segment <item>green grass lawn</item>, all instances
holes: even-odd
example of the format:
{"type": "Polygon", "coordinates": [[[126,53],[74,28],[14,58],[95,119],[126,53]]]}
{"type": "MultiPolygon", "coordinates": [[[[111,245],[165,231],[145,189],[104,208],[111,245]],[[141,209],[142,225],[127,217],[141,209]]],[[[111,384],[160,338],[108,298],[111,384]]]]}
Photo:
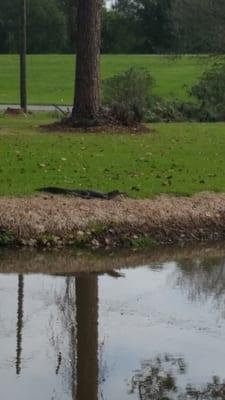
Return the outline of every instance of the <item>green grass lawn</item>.
{"type": "MultiPolygon", "coordinates": [[[[168,99],[175,98],[183,99],[187,97],[187,88],[193,85],[208,63],[208,58],[204,57],[185,56],[180,58],[150,55],[102,55],[102,79],[112,76],[133,66],[138,67],[142,67],[150,71],[156,80],[155,93],[156,93],[168,99]]],[[[74,75],[74,56],[70,55],[30,55],[28,58],[28,99],[30,104],[47,104],[45,103],[71,104],[73,99],[74,75]]],[[[0,103],[19,103],[19,98],[18,74],[19,62],[18,55],[0,55],[0,103]]]]}
{"type": "Polygon", "coordinates": [[[217,124],[199,124],[195,123],[163,124],[152,125],[153,132],[149,134],[138,135],[120,134],[53,134],[41,133],[38,127],[42,123],[52,122],[53,118],[42,114],[26,118],[12,118],[1,116],[0,121],[0,195],[29,195],[34,193],[35,189],[44,186],[58,186],[72,188],[89,188],[107,191],[117,189],[127,192],[130,196],[139,198],[153,196],[161,193],[180,194],[191,194],[204,190],[225,191],[225,123],[217,124]]]}

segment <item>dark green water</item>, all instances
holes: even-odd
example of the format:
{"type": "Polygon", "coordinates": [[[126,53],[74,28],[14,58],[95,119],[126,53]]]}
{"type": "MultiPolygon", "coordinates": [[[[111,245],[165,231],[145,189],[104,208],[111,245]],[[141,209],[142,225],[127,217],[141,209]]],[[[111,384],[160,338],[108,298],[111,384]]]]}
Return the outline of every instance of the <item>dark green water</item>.
{"type": "MultiPolygon", "coordinates": [[[[165,261],[150,258],[135,255],[135,260],[131,262],[133,268],[128,268],[129,258],[121,259],[118,266],[127,266],[121,269],[115,268],[113,273],[99,273],[69,272],[65,267],[70,262],[65,254],[64,273],[50,274],[37,273],[43,265],[53,273],[57,263],[63,264],[64,254],[48,256],[42,253],[36,266],[37,257],[25,252],[16,255],[4,253],[4,257],[0,257],[0,315],[0,400],[35,400],[92,400],[203,399],[225,399],[225,386],[222,382],[225,378],[225,255],[211,255],[211,249],[203,254],[195,252],[193,257],[187,253],[182,257],[167,256],[165,261]],[[25,273],[24,270],[29,270],[29,265],[36,273],[25,273]]],[[[115,264],[114,255],[108,259],[104,258],[101,269],[109,268],[110,263],[115,264]]],[[[81,264],[85,265],[85,257],[81,264]]]]}

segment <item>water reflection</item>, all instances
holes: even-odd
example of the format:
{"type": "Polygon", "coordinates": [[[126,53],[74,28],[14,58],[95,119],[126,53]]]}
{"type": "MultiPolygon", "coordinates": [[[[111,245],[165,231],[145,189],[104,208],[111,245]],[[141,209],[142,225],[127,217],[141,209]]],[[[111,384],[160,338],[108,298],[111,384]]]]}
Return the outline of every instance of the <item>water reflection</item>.
{"type": "Polygon", "coordinates": [[[97,276],[90,276],[86,277],[78,277],[76,280],[76,295],[77,317],[77,393],[76,400],[97,400],[98,396],[98,280],[97,276]]]}
{"type": "Polygon", "coordinates": [[[211,381],[200,387],[195,387],[191,385],[188,385],[184,388],[178,386],[178,377],[185,373],[186,366],[183,358],[171,356],[172,355],[164,354],[166,355],[156,357],[155,359],[143,362],[139,371],[132,377],[131,389],[130,393],[134,393],[136,392],[140,400],[170,400],[174,399],[181,400],[210,400],[214,399],[221,400],[225,399],[225,382],[220,381],[219,377],[215,376],[211,377],[211,381]]]}
{"type": "Polygon", "coordinates": [[[146,400],[155,399],[153,400],[169,399],[173,398],[175,393],[178,392],[176,381],[178,375],[185,374],[186,367],[184,359],[181,357],[176,357],[166,354],[163,356],[159,355],[152,360],[142,362],[140,370],[136,372],[132,379],[131,388],[131,393],[137,392],[141,400],[146,400]]]}
{"type": "Polygon", "coordinates": [[[81,271],[76,273],[52,275],[8,275],[0,274],[0,349],[1,353],[0,374],[1,400],[5,400],[9,398],[38,400],[42,398],[49,400],[149,400],[170,399],[182,400],[225,399],[225,385],[223,381],[225,377],[225,340],[224,336],[225,324],[225,258],[196,257],[192,260],[180,257],[178,262],[150,262],[138,268],[117,270],[98,273],[85,273],[81,271]]]}
{"type": "Polygon", "coordinates": [[[196,259],[191,261],[185,259],[177,263],[176,284],[181,288],[188,293],[188,299],[194,302],[206,301],[210,298],[213,302],[214,307],[221,311],[223,318],[225,318],[225,260],[218,258],[210,258],[203,260],[196,259]]]}
{"type": "Polygon", "coordinates": [[[23,311],[24,291],[24,276],[19,274],[18,279],[18,298],[17,305],[18,303],[17,314],[17,328],[16,343],[17,341],[16,350],[16,374],[19,375],[21,371],[21,365],[22,345],[22,339],[23,319],[23,311]]]}
{"type": "MultiPolygon", "coordinates": [[[[81,275],[76,277],[67,277],[65,281],[65,295],[57,297],[56,301],[60,311],[60,320],[63,326],[63,330],[68,331],[69,353],[69,363],[64,359],[64,369],[63,373],[66,383],[71,391],[72,400],[84,400],[88,399],[93,400],[98,400],[98,381],[99,371],[98,348],[98,275],[81,275]]],[[[58,355],[57,360],[56,375],[60,374],[60,369],[62,365],[62,355],[58,345],[59,341],[56,336],[51,342],[54,346],[55,350],[58,355]]],[[[65,335],[65,331],[58,334],[65,335]]]]}

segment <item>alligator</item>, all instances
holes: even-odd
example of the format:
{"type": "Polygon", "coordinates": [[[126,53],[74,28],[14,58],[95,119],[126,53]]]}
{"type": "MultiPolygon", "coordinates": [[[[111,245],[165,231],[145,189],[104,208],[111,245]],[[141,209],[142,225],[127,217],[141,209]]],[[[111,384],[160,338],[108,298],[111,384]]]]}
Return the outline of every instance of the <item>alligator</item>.
{"type": "Polygon", "coordinates": [[[93,190],[79,189],[70,189],[55,187],[44,187],[42,188],[37,189],[38,192],[42,192],[51,194],[72,196],[77,197],[79,197],[87,199],[104,199],[109,200],[117,197],[126,195],[127,194],[116,190],[108,192],[101,192],[93,190]]]}

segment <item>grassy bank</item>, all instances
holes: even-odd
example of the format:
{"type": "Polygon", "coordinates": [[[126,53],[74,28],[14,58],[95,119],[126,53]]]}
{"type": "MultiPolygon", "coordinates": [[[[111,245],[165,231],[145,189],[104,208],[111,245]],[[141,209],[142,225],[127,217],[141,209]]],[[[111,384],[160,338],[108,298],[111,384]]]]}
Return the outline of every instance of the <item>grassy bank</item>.
{"type": "MultiPolygon", "coordinates": [[[[187,96],[186,92],[187,88],[192,86],[207,64],[207,59],[203,57],[195,57],[187,56],[180,58],[150,55],[102,55],[102,79],[112,76],[131,67],[131,66],[144,68],[151,72],[156,80],[155,93],[156,93],[168,99],[173,98],[185,99],[187,96]]],[[[30,55],[28,58],[28,93],[29,103],[39,104],[46,103],[71,104],[73,96],[74,66],[74,55],[30,55]]],[[[15,103],[19,102],[19,80],[18,76],[19,60],[17,55],[0,55],[0,103],[15,103]]]]}
{"type": "Polygon", "coordinates": [[[117,189],[124,191],[130,196],[136,198],[152,197],[161,193],[190,195],[200,191],[225,191],[225,134],[225,124],[161,124],[151,125],[153,131],[149,134],[138,135],[120,134],[69,134],[42,133],[39,128],[40,124],[54,121],[53,117],[42,114],[26,118],[12,118],[1,116],[0,121],[0,196],[15,196],[30,195],[34,193],[36,188],[44,186],[59,186],[71,188],[90,188],[106,191],[117,189]]]}

